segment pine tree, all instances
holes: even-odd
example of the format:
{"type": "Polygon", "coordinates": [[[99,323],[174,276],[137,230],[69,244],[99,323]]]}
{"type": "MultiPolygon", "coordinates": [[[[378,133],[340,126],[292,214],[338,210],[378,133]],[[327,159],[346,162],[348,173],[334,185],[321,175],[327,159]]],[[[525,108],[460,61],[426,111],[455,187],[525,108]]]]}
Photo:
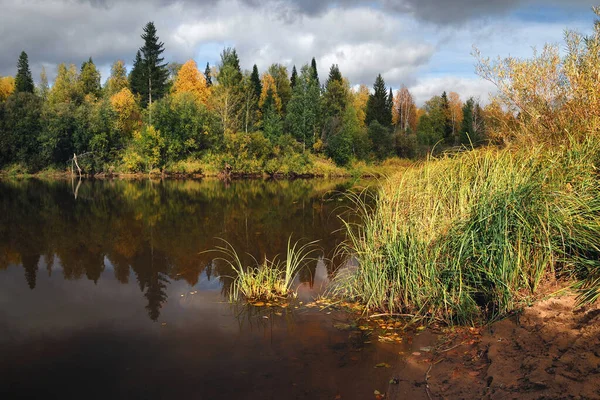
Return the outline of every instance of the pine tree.
{"type": "Polygon", "coordinates": [[[31,72],[29,67],[27,54],[23,51],[22,51],[18,60],[17,67],[17,74],[15,78],[15,93],[23,92],[34,93],[34,85],[31,72]]]}
{"type": "Polygon", "coordinates": [[[254,93],[257,98],[260,98],[262,91],[262,85],[257,66],[258,65],[254,64],[251,76],[251,82],[253,83],[254,89],[254,93]]]}
{"type": "Polygon", "coordinates": [[[295,65],[293,67],[291,76],[290,81],[290,85],[292,89],[293,90],[296,84],[297,80],[297,71],[295,65]]]}
{"type": "Polygon", "coordinates": [[[84,95],[90,94],[94,96],[99,97],[101,93],[101,83],[100,85],[101,78],[100,74],[95,65],[91,57],[90,56],[89,60],[83,63],[80,70],[80,79],[81,89],[84,95]]]}
{"type": "Polygon", "coordinates": [[[376,79],[374,86],[374,93],[370,95],[367,103],[366,124],[370,125],[372,121],[378,121],[383,127],[390,127],[392,119],[391,110],[389,106],[388,95],[385,85],[385,81],[379,73],[376,79]]]}
{"type": "Polygon", "coordinates": [[[212,82],[211,71],[209,63],[207,61],[206,67],[204,72],[204,76],[206,81],[206,85],[207,87],[211,87],[212,86],[212,82]]]}
{"type": "Polygon", "coordinates": [[[148,22],[144,28],[144,32],[141,36],[144,41],[144,46],[140,49],[142,57],[142,63],[140,84],[139,93],[144,106],[153,104],[151,103],[161,98],[166,94],[167,88],[167,82],[169,73],[166,67],[167,63],[163,63],[164,59],[161,55],[164,51],[164,42],[159,42],[159,38],[156,34],[156,29],[153,22],[148,22]]]}

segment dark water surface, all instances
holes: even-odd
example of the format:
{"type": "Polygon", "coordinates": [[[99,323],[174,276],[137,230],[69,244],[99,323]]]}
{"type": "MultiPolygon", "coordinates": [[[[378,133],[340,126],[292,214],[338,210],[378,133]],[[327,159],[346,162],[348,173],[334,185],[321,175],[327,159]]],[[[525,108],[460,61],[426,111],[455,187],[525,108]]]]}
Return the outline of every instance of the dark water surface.
{"type": "Polygon", "coordinates": [[[46,182],[32,180],[0,182],[0,399],[22,398],[273,399],[300,398],[371,398],[378,385],[383,387],[389,377],[372,368],[378,362],[392,362],[398,349],[369,343],[359,334],[336,329],[333,325],[347,317],[304,308],[299,301],[308,302],[326,283],[342,260],[329,261],[343,236],[338,215],[347,203],[330,192],[347,188],[348,182],[322,181],[245,181],[226,183],[218,181],[84,181],[78,186],[69,181],[46,182]],[[258,259],[285,253],[289,235],[319,241],[324,257],[302,272],[297,283],[299,302],[287,310],[233,306],[225,301],[231,282],[232,271],[211,252],[223,237],[241,253],[248,252],[258,259]]]}

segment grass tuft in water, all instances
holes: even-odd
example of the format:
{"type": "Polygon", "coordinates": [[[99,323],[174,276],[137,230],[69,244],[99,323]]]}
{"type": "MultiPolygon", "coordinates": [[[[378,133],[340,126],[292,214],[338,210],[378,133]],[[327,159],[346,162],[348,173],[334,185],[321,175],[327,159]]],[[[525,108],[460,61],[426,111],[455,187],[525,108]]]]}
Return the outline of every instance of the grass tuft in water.
{"type": "Polygon", "coordinates": [[[313,256],[318,250],[315,241],[302,244],[298,241],[292,244],[290,236],[288,240],[286,258],[282,261],[277,255],[271,260],[265,259],[261,263],[254,259],[254,266],[245,266],[236,251],[227,241],[223,240],[226,245],[217,247],[217,250],[226,256],[222,259],[236,272],[230,293],[230,302],[236,302],[242,300],[250,302],[261,301],[273,301],[287,297],[292,291],[292,285],[299,271],[309,262],[314,260],[313,256]]]}

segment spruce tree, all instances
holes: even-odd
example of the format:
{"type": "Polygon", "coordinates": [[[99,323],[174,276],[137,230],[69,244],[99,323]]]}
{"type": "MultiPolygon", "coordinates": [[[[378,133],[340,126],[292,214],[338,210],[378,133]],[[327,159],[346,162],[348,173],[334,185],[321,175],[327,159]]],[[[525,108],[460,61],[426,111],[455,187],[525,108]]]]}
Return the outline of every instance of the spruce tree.
{"type": "Polygon", "coordinates": [[[207,61],[206,67],[204,73],[205,78],[207,87],[211,87],[212,85],[212,80],[210,66],[208,62],[207,61]]]}
{"type": "Polygon", "coordinates": [[[88,61],[84,62],[81,67],[80,74],[80,78],[81,88],[84,95],[90,94],[100,98],[101,90],[101,78],[100,74],[95,65],[91,57],[90,57],[88,61]]]}
{"type": "Polygon", "coordinates": [[[22,51],[18,60],[17,67],[17,73],[15,79],[15,93],[23,92],[32,93],[34,92],[34,85],[31,72],[29,67],[27,54],[23,51],[22,51]]]}
{"type": "Polygon", "coordinates": [[[256,98],[260,98],[262,91],[262,85],[257,66],[255,63],[251,74],[251,81],[253,85],[256,98]]]}
{"type": "Polygon", "coordinates": [[[311,63],[311,75],[312,79],[316,81],[319,85],[320,86],[317,68],[317,64],[315,59],[313,56],[311,63]]]}
{"type": "Polygon", "coordinates": [[[141,36],[144,41],[144,45],[140,50],[142,55],[143,65],[142,71],[143,83],[140,92],[143,106],[149,105],[153,102],[161,98],[166,94],[168,77],[169,73],[166,67],[167,63],[163,63],[164,59],[161,55],[164,51],[164,43],[159,41],[159,37],[156,34],[156,29],[153,22],[148,22],[144,28],[144,32],[141,36]]]}
{"type": "Polygon", "coordinates": [[[453,128],[451,118],[450,106],[446,92],[444,91],[441,97],[442,102],[441,107],[442,105],[443,117],[443,137],[446,144],[450,146],[454,144],[453,128]]]}
{"type": "Polygon", "coordinates": [[[391,116],[393,114],[392,109],[393,111],[393,102],[394,104],[393,91],[391,87],[389,89],[389,93],[387,99],[387,108],[391,116]]]}
{"type": "Polygon", "coordinates": [[[133,65],[132,69],[129,75],[129,83],[132,93],[141,96],[144,91],[145,86],[144,81],[144,74],[143,70],[144,68],[143,61],[141,56],[141,52],[142,51],[138,50],[133,65]]]}
{"type": "Polygon", "coordinates": [[[297,71],[295,65],[293,67],[291,76],[290,81],[290,85],[293,90],[296,85],[297,81],[297,71]]]}
{"type": "Polygon", "coordinates": [[[390,127],[392,121],[391,108],[389,108],[388,99],[388,93],[385,85],[385,81],[379,73],[374,84],[374,93],[370,95],[367,104],[366,118],[365,121],[368,126],[373,121],[378,121],[383,127],[390,127]]]}

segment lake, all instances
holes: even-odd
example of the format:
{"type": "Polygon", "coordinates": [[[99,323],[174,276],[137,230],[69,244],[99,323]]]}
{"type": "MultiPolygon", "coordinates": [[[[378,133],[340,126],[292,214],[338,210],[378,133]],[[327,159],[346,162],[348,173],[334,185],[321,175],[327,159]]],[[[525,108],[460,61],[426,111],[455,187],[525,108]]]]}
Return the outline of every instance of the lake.
{"type": "Polygon", "coordinates": [[[0,181],[0,398],[122,398],[265,399],[372,398],[374,389],[385,389],[390,374],[372,367],[381,362],[394,363],[399,349],[372,341],[361,332],[336,329],[335,324],[351,322],[346,314],[304,307],[319,294],[343,261],[334,254],[344,236],[339,216],[350,206],[340,193],[351,187],[351,182],[330,180],[252,181],[185,180],[151,181],[94,180],[74,181],[0,181]],[[234,273],[213,249],[227,241],[249,262],[284,254],[290,234],[294,239],[318,240],[322,256],[301,272],[294,286],[299,296],[287,309],[233,305],[226,301],[234,273]]]}

